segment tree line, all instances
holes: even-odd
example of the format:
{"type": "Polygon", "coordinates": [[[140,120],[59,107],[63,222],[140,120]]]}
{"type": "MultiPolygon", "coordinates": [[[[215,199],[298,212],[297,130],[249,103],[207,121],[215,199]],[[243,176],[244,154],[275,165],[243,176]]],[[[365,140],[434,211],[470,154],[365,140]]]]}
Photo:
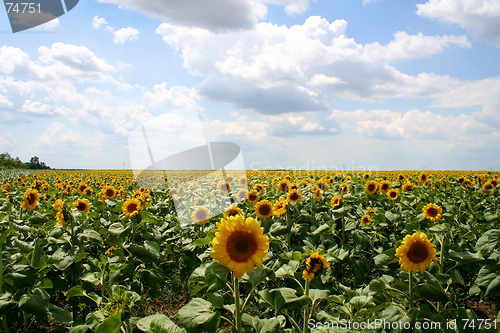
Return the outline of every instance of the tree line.
{"type": "Polygon", "coordinates": [[[31,158],[29,162],[22,162],[19,157],[14,158],[7,152],[0,154],[0,169],[51,169],[45,163],[40,161],[39,157],[35,156],[31,158]]]}

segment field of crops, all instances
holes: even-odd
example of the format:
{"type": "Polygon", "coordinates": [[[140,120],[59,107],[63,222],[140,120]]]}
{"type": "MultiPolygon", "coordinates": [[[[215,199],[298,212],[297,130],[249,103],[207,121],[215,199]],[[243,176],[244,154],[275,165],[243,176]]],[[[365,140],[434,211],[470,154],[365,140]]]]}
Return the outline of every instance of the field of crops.
{"type": "Polygon", "coordinates": [[[201,172],[178,172],[167,177],[160,173],[146,174],[147,187],[144,181],[137,183],[131,171],[49,171],[28,174],[4,170],[0,190],[0,332],[176,332],[484,332],[497,332],[500,327],[500,180],[497,172],[408,171],[367,173],[267,171],[227,172],[213,177],[201,172]],[[214,215],[224,206],[224,214],[214,215]]]}

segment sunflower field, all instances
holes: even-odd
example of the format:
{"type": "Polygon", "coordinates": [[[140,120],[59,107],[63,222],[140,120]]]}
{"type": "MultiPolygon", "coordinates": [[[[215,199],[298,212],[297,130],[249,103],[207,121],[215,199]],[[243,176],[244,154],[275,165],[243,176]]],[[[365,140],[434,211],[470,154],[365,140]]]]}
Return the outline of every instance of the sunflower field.
{"type": "Polygon", "coordinates": [[[500,332],[500,181],[498,172],[433,171],[370,172],[307,171],[228,171],[213,178],[204,178],[207,172],[181,171],[168,175],[153,172],[145,175],[149,185],[138,182],[131,171],[48,171],[34,173],[2,171],[0,190],[0,332],[63,332],[80,333],[149,332],[153,333],[218,332],[500,332]],[[228,201],[230,205],[221,215],[215,209],[228,201]]]}

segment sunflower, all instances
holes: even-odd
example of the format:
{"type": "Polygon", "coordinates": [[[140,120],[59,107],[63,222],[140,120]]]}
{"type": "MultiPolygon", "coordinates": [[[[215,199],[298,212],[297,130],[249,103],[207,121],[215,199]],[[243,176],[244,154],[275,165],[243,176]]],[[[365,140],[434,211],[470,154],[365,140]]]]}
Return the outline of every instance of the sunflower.
{"type": "Polygon", "coordinates": [[[93,193],[93,189],[89,187],[87,187],[83,193],[87,196],[91,196],[93,193]]]}
{"type": "Polygon", "coordinates": [[[192,212],[191,217],[192,221],[197,224],[199,225],[203,225],[207,223],[209,221],[210,217],[210,212],[207,208],[203,206],[199,206],[192,212]]]}
{"type": "Polygon", "coordinates": [[[238,184],[242,186],[247,186],[247,180],[246,176],[241,176],[238,181],[238,184]]]}
{"type": "Polygon", "coordinates": [[[296,189],[292,190],[287,194],[287,201],[290,202],[298,203],[299,202],[302,200],[302,194],[296,189]]]}
{"type": "Polygon", "coordinates": [[[400,183],[401,182],[405,180],[405,176],[401,174],[398,174],[397,179],[400,183]]]}
{"type": "Polygon", "coordinates": [[[482,188],[483,190],[483,191],[487,192],[489,190],[494,188],[495,187],[491,182],[490,180],[489,182],[485,183],[482,188]]]}
{"type": "Polygon", "coordinates": [[[399,197],[399,190],[397,189],[390,189],[387,193],[388,196],[390,200],[394,201],[395,200],[399,197]]]}
{"type": "Polygon", "coordinates": [[[273,214],[278,217],[280,217],[286,213],[287,209],[287,201],[282,198],[280,198],[274,205],[273,210],[273,214]]]}
{"type": "Polygon", "coordinates": [[[251,190],[247,195],[246,198],[249,203],[254,204],[260,199],[259,193],[255,190],[251,190]]]}
{"type": "Polygon", "coordinates": [[[341,202],[341,196],[339,195],[334,196],[331,200],[331,204],[332,208],[336,208],[336,207],[340,206],[341,202]]]}
{"type": "Polygon", "coordinates": [[[423,172],[419,175],[419,178],[420,182],[425,183],[429,178],[427,174],[423,172]]]}
{"type": "Polygon", "coordinates": [[[269,240],[268,236],[263,235],[263,229],[260,224],[256,219],[250,217],[246,219],[240,215],[235,216],[231,216],[226,219],[221,219],[221,222],[216,224],[218,230],[211,242],[212,247],[211,252],[211,257],[216,260],[222,265],[233,271],[236,278],[242,277],[245,273],[249,274],[253,272],[255,264],[261,268],[265,257],[269,249],[269,240]]]}
{"type": "Polygon", "coordinates": [[[365,173],[363,176],[364,181],[365,180],[368,180],[370,177],[369,173],[365,173]]]}
{"type": "MultiPolygon", "coordinates": [[[[244,189],[240,189],[236,195],[237,200],[240,202],[244,200],[247,196],[248,194],[248,190],[244,189]]],[[[215,194],[213,195],[217,195],[219,194],[215,194]]]]}
{"type": "Polygon", "coordinates": [[[227,193],[231,190],[230,184],[222,181],[218,183],[217,188],[220,192],[227,193]]]}
{"type": "Polygon", "coordinates": [[[114,252],[116,249],[113,245],[112,247],[108,248],[106,252],[107,252],[108,255],[112,256],[114,252]]]}
{"type": "Polygon", "coordinates": [[[77,189],[80,193],[84,193],[86,188],[88,187],[87,184],[83,183],[80,183],[77,188],[77,189]]]}
{"type": "Polygon", "coordinates": [[[315,186],[314,185],[311,189],[312,194],[314,199],[316,200],[320,200],[322,197],[321,191],[319,187],[315,186]]]}
{"type": "Polygon", "coordinates": [[[424,219],[425,218],[435,222],[439,220],[442,216],[442,212],[443,212],[441,207],[433,203],[431,203],[427,205],[423,208],[424,219]]]}
{"type": "Polygon", "coordinates": [[[241,209],[236,206],[231,206],[225,211],[223,216],[226,218],[230,216],[233,216],[240,215],[244,216],[244,214],[241,209]]]}
{"type": "Polygon", "coordinates": [[[82,199],[78,199],[73,203],[73,207],[74,207],[80,212],[88,213],[90,209],[90,202],[89,204],[88,200],[82,199]]]}
{"type": "Polygon", "coordinates": [[[380,183],[380,190],[382,193],[386,193],[391,187],[391,182],[386,180],[385,180],[380,183]]]}
{"type": "Polygon", "coordinates": [[[102,190],[102,191],[104,198],[108,199],[113,200],[116,198],[117,192],[114,188],[115,187],[109,186],[105,186],[102,190]]]}
{"type": "Polygon", "coordinates": [[[56,213],[56,221],[63,227],[67,226],[67,222],[65,221],[63,211],[61,210],[56,213]]]}
{"type": "Polygon", "coordinates": [[[379,184],[375,181],[368,181],[365,186],[365,192],[370,195],[376,194],[379,188],[379,184]]]}
{"type": "Polygon", "coordinates": [[[403,187],[402,190],[403,192],[407,192],[412,191],[415,185],[408,181],[403,187]]]}
{"type": "Polygon", "coordinates": [[[40,200],[39,192],[35,189],[31,189],[30,187],[25,193],[22,198],[22,201],[21,208],[30,211],[35,209],[37,205],[40,200]]]}
{"type": "Polygon", "coordinates": [[[280,181],[277,186],[277,192],[281,194],[284,193],[286,193],[288,191],[289,181],[285,179],[284,179],[280,181]]]}
{"type": "Polygon", "coordinates": [[[259,195],[261,195],[265,194],[266,190],[266,188],[261,184],[256,184],[253,188],[259,192],[259,195]]]}
{"type": "Polygon", "coordinates": [[[309,256],[306,261],[306,268],[303,272],[303,276],[302,277],[306,280],[310,282],[314,277],[314,276],[324,268],[328,268],[330,264],[328,264],[325,256],[324,255],[320,255],[318,251],[316,251],[316,252],[309,256]]]}
{"type": "Polygon", "coordinates": [[[323,179],[319,179],[321,180],[318,180],[316,184],[319,189],[323,191],[326,191],[327,186],[328,182],[323,179]]]}
{"type": "Polygon", "coordinates": [[[343,195],[349,192],[349,185],[346,183],[342,183],[339,188],[341,195],[343,195]]]}
{"type": "Polygon", "coordinates": [[[122,207],[122,211],[124,215],[128,217],[132,217],[136,216],[139,212],[141,203],[138,199],[134,198],[127,200],[123,203],[122,207]]]}
{"type": "Polygon", "coordinates": [[[366,226],[370,226],[372,222],[372,219],[370,214],[368,214],[364,215],[361,219],[361,223],[366,226]]]}
{"type": "Polygon", "coordinates": [[[410,271],[414,273],[418,270],[423,273],[423,272],[430,264],[433,260],[437,261],[436,252],[436,245],[430,242],[426,234],[417,232],[412,235],[406,235],[399,248],[396,249],[396,257],[399,257],[399,263],[404,271],[410,271]]]}
{"type": "Polygon", "coordinates": [[[264,200],[259,202],[255,205],[255,210],[257,217],[262,218],[260,219],[265,219],[269,217],[273,216],[273,205],[268,200],[264,200]]]}
{"type": "Polygon", "coordinates": [[[178,189],[174,187],[174,188],[169,189],[169,192],[168,192],[170,196],[174,196],[172,195],[177,194],[178,196],[179,191],[178,189]]]}

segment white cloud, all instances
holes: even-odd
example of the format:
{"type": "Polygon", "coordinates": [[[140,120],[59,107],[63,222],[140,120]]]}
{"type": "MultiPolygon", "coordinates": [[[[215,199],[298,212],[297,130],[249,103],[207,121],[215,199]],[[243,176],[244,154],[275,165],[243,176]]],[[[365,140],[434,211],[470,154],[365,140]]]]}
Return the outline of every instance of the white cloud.
{"type": "Polygon", "coordinates": [[[0,137],[0,150],[1,152],[5,152],[5,150],[14,147],[14,140],[11,138],[12,134],[11,132],[3,132],[3,133],[0,137]]]}
{"type": "Polygon", "coordinates": [[[58,18],[56,18],[43,24],[35,27],[35,31],[36,30],[52,31],[60,27],[60,22],[58,18]]]}
{"type": "Polygon", "coordinates": [[[196,108],[201,109],[194,100],[200,98],[198,97],[195,90],[186,87],[180,86],[174,86],[167,90],[167,84],[165,81],[164,83],[157,85],[153,87],[154,92],[144,92],[143,97],[146,102],[150,105],[158,106],[167,105],[176,107],[191,106],[196,108]]]}
{"type": "Polygon", "coordinates": [[[224,31],[234,29],[252,29],[262,19],[264,19],[267,13],[267,7],[259,1],[255,0],[185,0],[181,1],[173,0],[153,0],[149,1],[137,0],[98,0],[102,2],[113,3],[139,10],[151,16],[164,18],[167,21],[186,26],[200,27],[215,31],[224,31]]]}
{"type": "Polygon", "coordinates": [[[281,5],[285,6],[285,13],[289,15],[302,14],[308,10],[309,10],[309,6],[310,0],[265,0],[262,2],[274,4],[281,5]]]}
{"type": "Polygon", "coordinates": [[[100,146],[99,142],[84,136],[82,134],[73,131],[63,124],[58,122],[54,122],[50,126],[43,134],[34,140],[34,146],[47,149],[52,149],[58,152],[63,152],[67,154],[76,155],[79,149],[87,149],[100,150],[100,146]]]}
{"type": "Polygon", "coordinates": [[[126,42],[127,41],[133,40],[138,38],[139,32],[138,30],[131,27],[127,27],[129,28],[124,28],[117,30],[113,32],[113,42],[116,44],[122,44],[126,42]]]}
{"type": "Polygon", "coordinates": [[[417,4],[417,14],[432,19],[436,19],[442,22],[452,24],[458,24],[463,28],[471,32],[474,39],[488,42],[500,47],[500,2],[497,0],[430,0],[424,4],[417,4]]]}
{"type": "Polygon", "coordinates": [[[108,24],[105,18],[101,18],[98,16],[94,16],[92,21],[92,25],[94,29],[98,29],[99,28],[103,25],[107,25],[108,24]]]}

